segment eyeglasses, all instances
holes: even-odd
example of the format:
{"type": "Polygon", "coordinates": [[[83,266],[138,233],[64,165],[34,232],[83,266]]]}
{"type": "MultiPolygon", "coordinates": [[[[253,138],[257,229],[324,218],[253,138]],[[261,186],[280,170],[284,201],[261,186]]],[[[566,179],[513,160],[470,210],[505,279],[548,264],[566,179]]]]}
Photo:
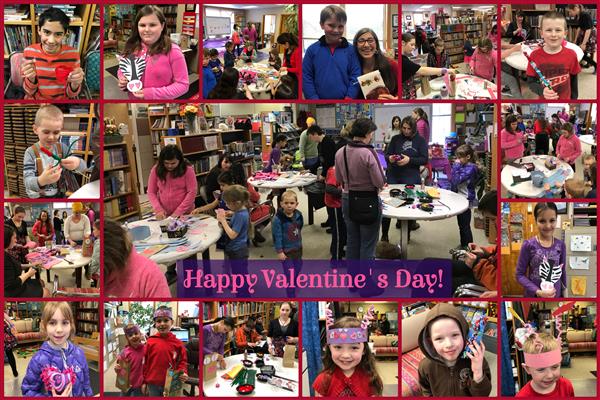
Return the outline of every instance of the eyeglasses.
{"type": "Polygon", "coordinates": [[[367,38],[369,39],[358,39],[357,42],[360,45],[364,45],[366,43],[370,45],[374,44],[375,43],[375,39],[371,38],[367,38]]]}

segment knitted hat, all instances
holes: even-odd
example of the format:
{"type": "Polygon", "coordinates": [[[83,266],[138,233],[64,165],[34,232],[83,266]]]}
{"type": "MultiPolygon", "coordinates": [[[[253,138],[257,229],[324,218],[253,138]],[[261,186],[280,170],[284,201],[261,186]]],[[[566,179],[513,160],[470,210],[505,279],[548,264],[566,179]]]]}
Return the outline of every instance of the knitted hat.
{"type": "Polygon", "coordinates": [[[308,117],[306,120],[306,125],[309,127],[316,123],[316,120],[312,117],[308,117]]]}
{"type": "Polygon", "coordinates": [[[72,204],[72,212],[75,213],[79,213],[83,212],[84,208],[83,203],[79,202],[75,202],[73,203],[72,204]]]}

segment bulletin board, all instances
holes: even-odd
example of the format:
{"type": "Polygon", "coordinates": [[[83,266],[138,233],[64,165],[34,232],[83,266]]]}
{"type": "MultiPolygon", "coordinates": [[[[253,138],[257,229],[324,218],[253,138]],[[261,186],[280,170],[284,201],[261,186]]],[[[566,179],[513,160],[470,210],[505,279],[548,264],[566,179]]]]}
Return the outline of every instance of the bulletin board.
{"type": "Polygon", "coordinates": [[[228,17],[204,16],[204,24],[205,34],[209,36],[217,36],[230,35],[232,32],[231,19],[228,17]]]}
{"type": "MultiPolygon", "coordinates": [[[[398,105],[378,105],[374,106],[374,111],[373,115],[374,121],[378,128],[375,135],[375,143],[383,143],[384,133],[391,128],[391,124],[393,116],[398,116],[402,119],[407,116],[411,116],[412,112],[415,107],[415,104],[406,104],[398,105]]],[[[418,105],[425,111],[428,116],[432,116],[432,108],[431,104],[425,104],[423,103],[418,105]]]]}

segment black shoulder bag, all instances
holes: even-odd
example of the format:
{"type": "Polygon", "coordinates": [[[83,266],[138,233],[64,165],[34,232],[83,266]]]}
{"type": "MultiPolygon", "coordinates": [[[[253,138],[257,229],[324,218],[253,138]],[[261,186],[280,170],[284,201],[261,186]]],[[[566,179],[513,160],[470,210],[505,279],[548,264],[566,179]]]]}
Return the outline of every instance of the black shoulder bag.
{"type": "MultiPolygon", "coordinates": [[[[349,218],[353,221],[361,225],[369,225],[374,223],[377,221],[379,214],[379,197],[377,191],[354,191],[349,189],[349,218]]],[[[347,145],[344,148],[344,154],[345,168],[348,181],[348,187],[350,187],[350,179],[347,158],[347,145]]]]}

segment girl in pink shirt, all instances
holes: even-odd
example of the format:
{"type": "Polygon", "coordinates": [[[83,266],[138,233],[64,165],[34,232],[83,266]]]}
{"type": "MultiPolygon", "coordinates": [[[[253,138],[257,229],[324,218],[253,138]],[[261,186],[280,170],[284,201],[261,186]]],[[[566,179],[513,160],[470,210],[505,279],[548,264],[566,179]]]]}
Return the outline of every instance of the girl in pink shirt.
{"type": "Polygon", "coordinates": [[[194,203],[198,187],[194,169],[184,157],[180,149],[174,145],[168,145],[161,150],[157,164],[151,170],[148,185],[148,198],[154,210],[157,219],[161,220],[170,216],[181,216],[190,213],[194,208],[194,203]]]}
{"type": "Polygon", "coordinates": [[[171,294],[165,276],[156,263],[137,253],[125,229],[118,223],[109,219],[105,219],[104,224],[104,283],[105,295],[111,297],[134,298],[170,298],[171,294]]]}
{"type": "Polygon", "coordinates": [[[126,397],[143,396],[142,390],[143,378],[143,365],[145,350],[144,336],[137,325],[130,323],[124,327],[125,336],[128,343],[124,349],[119,355],[114,369],[117,374],[117,381],[119,381],[119,377],[125,375],[125,367],[128,366],[129,370],[128,380],[129,384],[129,388],[125,391],[123,387],[119,387],[124,393],[126,397]]]}
{"type": "MultiPolygon", "coordinates": [[[[128,58],[134,55],[137,65],[143,58],[145,62],[145,71],[136,78],[141,80],[143,85],[142,89],[137,91],[128,93],[130,99],[175,99],[186,93],[189,88],[189,81],[187,65],[181,49],[171,41],[167,30],[166,19],[160,8],[150,5],[146,5],[140,9],[135,19],[132,35],[126,43],[123,57],[128,58]]],[[[118,74],[120,90],[127,90],[128,79],[119,68],[118,74]]]]}
{"type": "Polygon", "coordinates": [[[427,145],[429,145],[430,139],[430,127],[427,115],[425,111],[422,108],[418,107],[412,110],[412,116],[416,123],[417,133],[425,139],[427,145]]]}
{"type": "Polygon", "coordinates": [[[490,39],[487,38],[482,40],[473,55],[469,64],[472,72],[472,74],[491,81],[495,81],[495,71],[497,56],[490,39]]]}
{"type": "Polygon", "coordinates": [[[501,147],[504,152],[504,161],[511,161],[523,157],[525,148],[523,144],[525,140],[523,132],[517,130],[518,123],[517,118],[514,114],[506,116],[504,129],[501,131],[500,136],[501,147]]]}
{"type": "Polygon", "coordinates": [[[561,135],[558,141],[556,152],[558,158],[570,164],[575,172],[575,167],[576,159],[581,156],[582,152],[580,140],[574,133],[572,124],[566,122],[561,129],[561,135]]]}

